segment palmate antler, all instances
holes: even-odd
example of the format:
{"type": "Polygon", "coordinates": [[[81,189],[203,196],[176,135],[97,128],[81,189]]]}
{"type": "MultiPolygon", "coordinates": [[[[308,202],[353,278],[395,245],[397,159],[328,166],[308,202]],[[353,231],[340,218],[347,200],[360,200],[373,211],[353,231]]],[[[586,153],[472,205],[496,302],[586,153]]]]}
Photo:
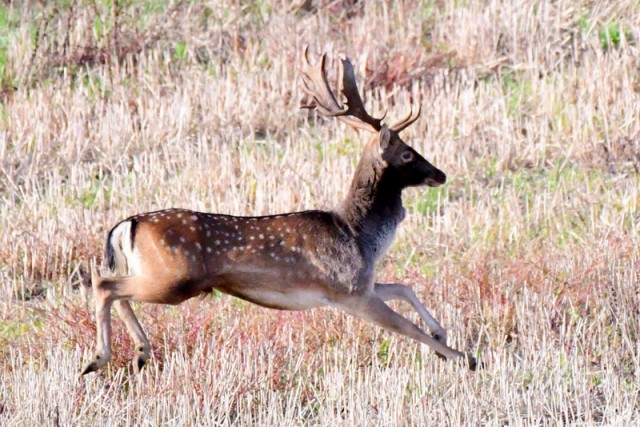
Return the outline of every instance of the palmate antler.
{"type": "MultiPolygon", "coordinates": [[[[304,51],[305,62],[302,75],[303,90],[311,97],[313,102],[303,108],[315,109],[323,115],[329,117],[335,117],[352,127],[376,133],[382,128],[382,121],[386,116],[386,111],[380,119],[371,116],[366,110],[358,90],[353,67],[348,58],[341,58],[341,83],[340,91],[346,98],[345,106],[341,106],[338,100],[329,86],[325,70],[326,53],[322,55],[320,60],[315,66],[311,65],[308,56],[308,45],[304,51]]],[[[421,106],[414,115],[412,107],[409,114],[400,121],[391,126],[391,130],[399,133],[417,120],[421,112],[421,106]]]]}
{"type": "Polygon", "coordinates": [[[314,67],[310,64],[308,56],[308,46],[304,52],[305,63],[302,76],[303,90],[312,97],[313,103],[303,108],[315,108],[323,115],[336,118],[353,127],[372,132],[378,132],[382,126],[381,122],[384,117],[377,119],[368,114],[358,91],[352,64],[348,58],[341,59],[341,91],[346,99],[345,107],[341,106],[328,84],[325,69],[326,54],[322,55],[320,60],[314,67]]]}

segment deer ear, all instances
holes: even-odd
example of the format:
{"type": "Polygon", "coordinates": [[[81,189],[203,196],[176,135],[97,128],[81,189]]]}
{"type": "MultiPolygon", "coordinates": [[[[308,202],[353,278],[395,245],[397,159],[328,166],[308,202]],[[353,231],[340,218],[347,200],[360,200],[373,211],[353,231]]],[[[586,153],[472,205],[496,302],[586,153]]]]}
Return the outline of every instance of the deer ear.
{"type": "Polygon", "coordinates": [[[388,146],[391,138],[390,129],[385,125],[383,125],[379,133],[380,148],[383,152],[388,146]]]}

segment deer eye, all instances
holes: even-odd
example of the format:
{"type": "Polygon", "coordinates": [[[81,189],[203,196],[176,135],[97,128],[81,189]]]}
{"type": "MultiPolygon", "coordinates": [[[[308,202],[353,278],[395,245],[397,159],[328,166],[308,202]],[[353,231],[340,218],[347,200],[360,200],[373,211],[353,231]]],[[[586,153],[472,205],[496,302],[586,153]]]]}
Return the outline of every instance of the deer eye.
{"type": "Polygon", "coordinates": [[[400,156],[401,160],[406,163],[408,163],[414,160],[414,155],[409,151],[404,151],[400,156]]]}

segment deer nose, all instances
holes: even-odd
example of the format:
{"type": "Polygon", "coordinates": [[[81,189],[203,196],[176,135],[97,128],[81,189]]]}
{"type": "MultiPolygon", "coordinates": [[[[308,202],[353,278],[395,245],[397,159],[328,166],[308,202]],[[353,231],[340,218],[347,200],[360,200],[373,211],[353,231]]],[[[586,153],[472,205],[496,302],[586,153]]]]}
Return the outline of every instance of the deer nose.
{"type": "Polygon", "coordinates": [[[436,187],[441,185],[446,182],[446,175],[441,171],[434,167],[433,168],[428,175],[424,182],[427,185],[431,187],[436,187]]]}

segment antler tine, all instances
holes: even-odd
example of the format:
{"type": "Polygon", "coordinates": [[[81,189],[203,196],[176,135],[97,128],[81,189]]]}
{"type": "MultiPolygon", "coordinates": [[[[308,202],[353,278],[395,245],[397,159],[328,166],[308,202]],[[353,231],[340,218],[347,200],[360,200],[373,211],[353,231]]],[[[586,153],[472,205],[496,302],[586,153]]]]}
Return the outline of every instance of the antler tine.
{"type": "Polygon", "coordinates": [[[419,117],[421,113],[421,105],[419,105],[418,110],[414,116],[412,107],[410,107],[410,113],[401,120],[389,128],[396,132],[400,132],[409,126],[416,121],[419,117]]]}
{"type": "MultiPolygon", "coordinates": [[[[302,77],[302,85],[303,91],[313,99],[313,104],[303,106],[303,108],[316,108],[323,115],[337,118],[341,121],[353,127],[372,132],[377,132],[380,128],[380,122],[378,119],[377,127],[374,121],[366,112],[360,99],[361,108],[351,93],[348,95],[344,92],[347,99],[346,107],[341,106],[330,87],[328,83],[324,67],[326,58],[326,54],[322,55],[319,62],[314,66],[311,65],[308,56],[308,45],[304,51],[305,62],[302,77]]],[[[347,84],[355,86],[355,80],[353,77],[353,83],[347,84]]],[[[349,65],[352,76],[354,70],[349,65]]],[[[356,94],[359,100],[356,87],[356,94]]],[[[343,67],[343,76],[344,74],[344,64],[343,67]]]]}

